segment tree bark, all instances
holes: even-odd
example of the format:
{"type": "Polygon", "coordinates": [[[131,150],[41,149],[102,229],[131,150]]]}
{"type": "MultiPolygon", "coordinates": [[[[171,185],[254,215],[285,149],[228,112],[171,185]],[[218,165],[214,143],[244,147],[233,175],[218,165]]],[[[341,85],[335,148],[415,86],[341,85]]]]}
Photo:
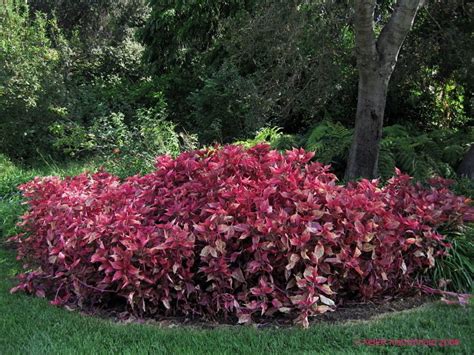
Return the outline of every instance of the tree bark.
{"type": "Polygon", "coordinates": [[[474,179],[474,144],[472,144],[467,152],[458,168],[457,172],[459,176],[464,177],[466,177],[470,179],[474,179]]]}
{"type": "Polygon", "coordinates": [[[359,73],[358,100],[354,134],[346,170],[345,178],[349,180],[360,177],[371,178],[378,177],[378,162],[382,133],[384,112],[389,81],[396,64],[399,52],[405,38],[411,28],[418,9],[422,4],[423,0],[398,0],[389,21],[384,27],[377,39],[374,29],[374,15],[376,0],[355,0],[355,25],[357,62],[359,73]]]}
{"type": "Polygon", "coordinates": [[[354,136],[351,148],[346,174],[346,178],[353,179],[361,176],[370,178],[377,176],[377,164],[379,156],[380,142],[382,136],[383,118],[385,108],[388,83],[388,78],[384,78],[381,73],[362,70],[360,74],[358,93],[358,100],[354,136]]]}

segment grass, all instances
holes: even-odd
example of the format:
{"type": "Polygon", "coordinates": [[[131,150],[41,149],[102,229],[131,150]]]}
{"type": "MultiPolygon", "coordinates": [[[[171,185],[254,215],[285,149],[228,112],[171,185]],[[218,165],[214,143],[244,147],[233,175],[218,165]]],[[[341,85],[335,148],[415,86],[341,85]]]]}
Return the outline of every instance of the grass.
{"type": "Polygon", "coordinates": [[[83,170],[81,166],[62,168],[51,166],[44,170],[18,170],[10,165],[7,175],[4,169],[0,173],[0,185],[7,193],[0,196],[0,228],[0,354],[47,353],[123,353],[138,354],[142,353],[245,354],[273,353],[284,354],[306,353],[349,354],[376,352],[389,353],[453,353],[472,354],[474,350],[474,339],[471,335],[474,329],[473,305],[464,309],[457,306],[450,306],[437,302],[412,310],[393,314],[362,322],[352,322],[333,324],[315,324],[306,331],[298,328],[282,329],[257,329],[246,326],[224,327],[213,329],[182,327],[169,328],[143,324],[120,324],[51,306],[48,301],[23,294],[10,294],[9,290],[14,284],[14,275],[21,271],[13,251],[2,249],[1,239],[14,231],[14,222],[21,209],[19,196],[14,194],[14,184],[18,183],[32,175],[71,175],[83,170]],[[355,345],[355,340],[375,339],[460,339],[460,345],[453,347],[408,346],[404,347],[355,345]]]}
{"type": "Polygon", "coordinates": [[[26,168],[15,165],[7,158],[0,153],[0,241],[17,232],[16,223],[19,215],[21,215],[25,209],[22,203],[20,193],[17,188],[18,185],[30,181],[36,176],[48,176],[52,175],[65,176],[71,176],[76,175],[84,171],[93,171],[97,169],[97,163],[87,163],[77,162],[61,165],[44,159],[39,167],[31,168],[26,168]]]}

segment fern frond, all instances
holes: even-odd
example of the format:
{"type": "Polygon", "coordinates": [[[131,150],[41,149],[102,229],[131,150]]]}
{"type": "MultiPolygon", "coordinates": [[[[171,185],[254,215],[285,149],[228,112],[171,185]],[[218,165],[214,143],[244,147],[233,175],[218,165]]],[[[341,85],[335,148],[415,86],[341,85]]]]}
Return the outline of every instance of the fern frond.
{"type": "Polygon", "coordinates": [[[312,129],[305,145],[305,148],[316,152],[316,159],[326,164],[333,163],[339,160],[346,160],[352,139],[352,131],[339,123],[335,123],[328,121],[323,121],[312,129]]]}

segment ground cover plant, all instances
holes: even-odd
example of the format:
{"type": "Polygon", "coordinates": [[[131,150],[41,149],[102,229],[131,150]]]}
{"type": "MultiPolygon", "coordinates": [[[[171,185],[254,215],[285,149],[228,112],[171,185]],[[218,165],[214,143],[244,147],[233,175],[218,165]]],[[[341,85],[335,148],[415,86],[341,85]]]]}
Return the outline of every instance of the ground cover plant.
{"type": "Polygon", "coordinates": [[[122,181],[104,172],[61,179],[57,177],[38,178],[20,187],[30,206],[21,224],[26,233],[14,238],[27,272],[20,275],[20,284],[14,288],[50,298],[53,304],[75,306],[121,305],[138,316],[179,315],[211,319],[224,318],[245,323],[269,317],[290,314],[294,321],[307,326],[309,317],[335,309],[336,305],[352,299],[372,300],[386,296],[413,294],[417,287],[419,273],[435,265],[435,259],[444,255],[449,246],[440,230],[456,230],[466,220],[473,220],[473,210],[466,199],[451,193],[446,180],[432,179],[429,186],[412,183],[410,177],[399,172],[382,187],[375,181],[364,180],[340,186],[327,166],[311,161],[312,153],[297,148],[282,154],[263,144],[249,149],[233,145],[227,147],[185,152],[174,159],[168,156],[158,156],[155,172],[142,176],[134,176],[122,181]]]}

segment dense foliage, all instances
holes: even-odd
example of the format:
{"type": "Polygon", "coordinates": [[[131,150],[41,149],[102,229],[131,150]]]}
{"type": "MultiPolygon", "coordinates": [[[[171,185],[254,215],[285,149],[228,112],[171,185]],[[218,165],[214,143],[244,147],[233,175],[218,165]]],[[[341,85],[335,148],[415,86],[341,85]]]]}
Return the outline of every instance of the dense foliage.
{"type": "Polygon", "coordinates": [[[35,154],[36,149],[47,149],[51,144],[51,138],[48,132],[48,125],[59,117],[60,107],[59,103],[63,100],[63,80],[59,53],[53,44],[54,40],[60,41],[56,31],[57,27],[54,21],[48,21],[42,14],[37,14],[30,18],[26,15],[2,6],[0,10],[0,151],[15,158],[20,158],[35,154]],[[53,33],[52,38],[48,34],[48,28],[53,33]]]}
{"type": "MultiPolygon", "coordinates": [[[[357,81],[351,6],[346,2],[258,2],[245,0],[188,2],[130,0],[90,2],[40,1],[30,0],[25,3],[9,2],[1,8],[0,27],[0,151],[12,158],[32,163],[42,154],[65,160],[95,156],[108,157],[118,149],[133,168],[129,172],[150,171],[150,157],[163,153],[177,154],[176,138],[182,143],[180,150],[197,145],[248,139],[265,126],[280,126],[286,138],[295,133],[303,135],[321,122],[329,120],[350,130],[355,116],[357,81]],[[164,133],[158,141],[171,142],[169,147],[139,144],[144,130],[164,133]],[[176,139],[169,139],[171,126],[175,132],[176,139]],[[147,162],[141,167],[138,157],[147,162]]],[[[457,0],[445,4],[430,2],[421,10],[403,48],[391,82],[386,112],[386,123],[402,125],[414,140],[422,139],[433,130],[446,129],[455,130],[472,124],[472,63],[469,43],[472,6],[457,0]]],[[[413,153],[399,159],[407,140],[397,133],[389,148],[384,147],[381,165],[382,176],[388,177],[396,166],[418,178],[446,168],[433,169],[431,164],[408,169],[398,163],[402,160],[412,167],[413,153]]],[[[391,12],[390,1],[378,1],[376,28],[382,27],[391,12]]],[[[343,170],[344,158],[332,161],[337,172],[343,170]]],[[[335,149],[346,152],[347,133],[335,149]]],[[[441,137],[436,142],[437,146],[452,145],[441,137]]],[[[435,157],[427,157],[439,165],[438,153],[435,157]]],[[[462,152],[458,149],[454,153],[460,161],[462,152]]],[[[288,139],[284,148],[296,142],[288,139]]]]}
{"type": "Polygon", "coordinates": [[[158,156],[155,171],[147,175],[130,177],[122,183],[115,177],[103,172],[62,179],[56,177],[38,178],[20,187],[30,206],[21,224],[26,233],[15,238],[27,272],[20,276],[20,284],[13,290],[22,290],[51,298],[53,304],[82,306],[119,304],[140,315],[181,315],[206,318],[227,317],[246,323],[276,314],[288,314],[298,323],[308,326],[308,318],[334,309],[337,304],[352,299],[375,299],[387,295],[414,293],[418,273],[434,266],[449,247],[440,230],[456,230],[464,221],[474,219],[474,212],[465,198],[454,195],[443,179],[433,179],[429,187],[412,183],[411,178],[398,172],[385,186],[378,186],[378,182],[365,180],[345,186],[336,184],[336,177],[328,171],[329,167],[310,160],[314,154],[295,149],[282,154],[265,145],[258,145],[248,150],[238,146],[186,152],[174,159],[169,156],[158,156]]]}
{"type": "MultiPolygon", "coordinates": [[[[58,160],[92,157],[108,157],[116,148],[126,154],[125,159],[131,160],[132,155],[141,159],[147,154],[153,157],[157,154],[180,152],[176,142],[180,137],[173,124],[165,121],[167,117],[167,106],[155,78],[150,77],[141,59],[144,47],[135,40],[136,29],[141,26],[149,10],[143,1],[126,0],[95,3],[80,1],[73,3],[58,1],[31,1],[31,8],[13,3],[0,8],[0,39],[2,44],[0,52],[0,151],[12,158],[32,165],[41,155],[52,156],[58,160]]],[[[129,170],[141,171],[149,165],[128,161],[137,168],[129,170]]]]}
{"type": "MultiPolygon", "coordinates": [[[[403,172],[413,176],[416,180],[423,181],[434,176],[439,176],[456,180],[455,190],[471,197],[474,192],[472,180],[457,177],[456,170],[462,158],[469,148],[474,139],[474,130],[470,127],[455,129],[437,129],[426,132],[421,131],[412,126],[404,126],[396,124],[384,128],[381,144],[380,160],[379,165],[380,177],[385,180],[391,177],[395,168],[399,168],[403,172]]],[[[272,127],[266,127],[258,131],[255,137],[235,142],[249,148],[260,143],[269,143],[274,149],[285,150],[294,147],[303,147],[307,150],[316,152],[317,160],[325,164],[330,164],[337,176],[343,177],[352,139],[353,130],[348,128],[337,122],[324,120],[304,134],[284,134],[280,128],[272,127]]]]}
{"type": "MultiPolygon", "coordinates": [[[[352,6],[347,2],[293,1],[280,2],[224,1],[217,4],[207,1],[199,2],[167,1],[153,0],[151,6],[153,11],[141,33],[145,48],[145,58],[162,81],[164,94],[171,109],[170,118],[182,126],[199,134],[201,141],[208,143],[214,141],[226,142],[244,138],[266,124],[282,126],[286,133],[302,132],[323,119],[330,119],[351,127],[354,121],[357,92],[357,76],[352,23],[352,6]]],[[[472,5],[457,0],[448,2],[427,2],[420,12],[403,48],[391,82],[385,117],[388,124],[411,124],[422,130],[437,128],[455,128],[469,123],[472,117],[472,61],[472,46],[467,45],[471,37],[472,5]]],[[[390,15],[392,1],[379,1],[376,10],[378,31],[390,15]]]]}
{"type": "MultiPolygon", "coordinates": [[[[413,127],[398,125],[384,127],[381,143],[381,149],[379,161],[379,171],[382,178],[389,178],[392,174],[395,167],[396,167],[420,180],[426,179],[433,176],[442,176],[448,178],[456,178],[456,168],[474,140],[474,130],[470,127],[459,129],[438,129],[428,132],[424,132],[413,127]]],[[[345,166],[352,138],[352,130],[345,127],[340,124],[328,121],[324,121],[311,129],[303,140],[305,148],[316,151],[321,162],[334,164],[338,172],[343,171],[345,166]]]]}

